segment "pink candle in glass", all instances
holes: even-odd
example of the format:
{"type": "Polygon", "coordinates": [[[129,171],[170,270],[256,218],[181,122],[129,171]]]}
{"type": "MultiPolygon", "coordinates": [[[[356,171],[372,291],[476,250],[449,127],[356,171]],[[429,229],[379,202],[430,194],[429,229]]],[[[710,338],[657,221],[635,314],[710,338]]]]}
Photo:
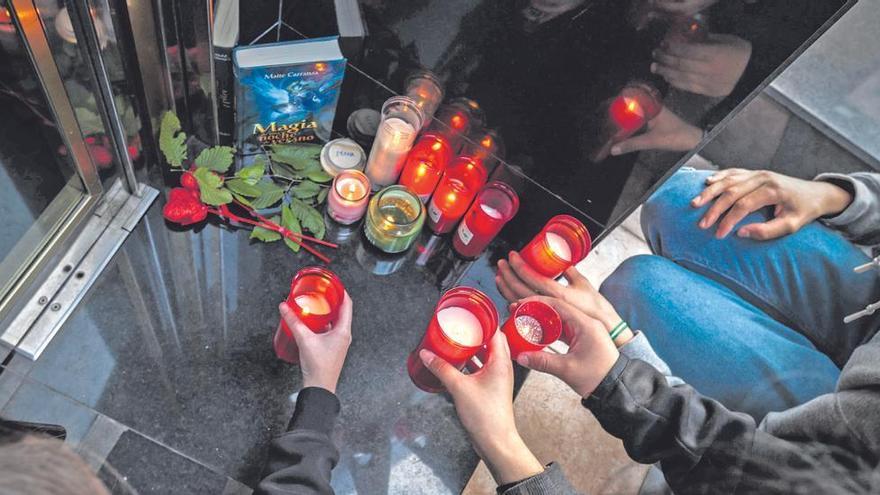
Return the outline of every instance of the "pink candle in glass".
{"type": "Polygon", "coordinates": [[[342,172],[334,178],[328,197],[328,214],[335,221],[344,225],[349,225],[356,222],[362,218],[366,211],[369,200],[369,193],[371,188],[369,180],[365,174],[356,170],[348,170],[342,172]]]}

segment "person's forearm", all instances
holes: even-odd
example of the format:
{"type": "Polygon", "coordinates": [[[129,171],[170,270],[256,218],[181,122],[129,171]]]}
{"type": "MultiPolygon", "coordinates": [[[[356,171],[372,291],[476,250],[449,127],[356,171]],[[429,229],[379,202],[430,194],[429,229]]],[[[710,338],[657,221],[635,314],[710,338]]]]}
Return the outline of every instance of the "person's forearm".
{"type": "Polygon", "coordinates": [[[537,475],[544,470],[543,466],[528,448],[517,432],[510,432],[505,435],[497,435],[478,443],[474,443],[480,456],[483,460],[498,485],[505,485],[537,475]]]}

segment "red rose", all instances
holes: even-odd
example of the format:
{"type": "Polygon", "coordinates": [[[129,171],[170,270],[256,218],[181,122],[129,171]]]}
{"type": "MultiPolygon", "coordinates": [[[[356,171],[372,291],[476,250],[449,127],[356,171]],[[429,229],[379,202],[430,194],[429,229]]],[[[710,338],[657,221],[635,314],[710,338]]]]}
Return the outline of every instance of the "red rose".
{"type": "Polygon", "coordinates": [[[181,185],[185,188],[189,190],[195,191],[199,191],[199,186],[198,182],[193,173],[195,167],[190,170],[183,173],[180,180],[181,185]]]}
{"type": "Polygon", "coordinates": [[[174,188],[170,191],[169,198],[163,209],[163,216],[171,222],[186,226],[203,221],[207,217],[208,211],[208,207],[200,201],[199,192],[180,187],[182,188],[174,188]]]}

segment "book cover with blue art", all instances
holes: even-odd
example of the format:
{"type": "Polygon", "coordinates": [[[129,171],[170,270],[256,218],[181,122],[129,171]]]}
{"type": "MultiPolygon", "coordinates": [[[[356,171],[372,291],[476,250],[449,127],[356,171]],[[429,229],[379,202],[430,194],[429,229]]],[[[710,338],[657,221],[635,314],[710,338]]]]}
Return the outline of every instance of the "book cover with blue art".
{"type": "Polygon", "coordinates": [[[332,37],[240,47],[235,49],[233,55],[237,85],[236,105],[237,145],[246,152],[265,145],[296,143],[323,143],[329,140],[345,69],[346,61],[339,48],[337,38],[332,37]]]}

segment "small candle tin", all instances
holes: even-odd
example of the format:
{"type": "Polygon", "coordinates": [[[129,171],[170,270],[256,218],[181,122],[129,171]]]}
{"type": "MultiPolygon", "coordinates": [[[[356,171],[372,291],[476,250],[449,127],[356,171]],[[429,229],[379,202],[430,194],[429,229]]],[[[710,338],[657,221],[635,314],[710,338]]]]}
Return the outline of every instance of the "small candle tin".
{"type": "Polygon", "coordinates": [[[320,154],[320,163],[325,172],[332,176],[336,176],[341,172],[348,170],[354,170],[363,171],[366,163],[366,154],[361,146],[353,140],[346,138],[338,138],[330,141],[324,145],[320,154]]]}

